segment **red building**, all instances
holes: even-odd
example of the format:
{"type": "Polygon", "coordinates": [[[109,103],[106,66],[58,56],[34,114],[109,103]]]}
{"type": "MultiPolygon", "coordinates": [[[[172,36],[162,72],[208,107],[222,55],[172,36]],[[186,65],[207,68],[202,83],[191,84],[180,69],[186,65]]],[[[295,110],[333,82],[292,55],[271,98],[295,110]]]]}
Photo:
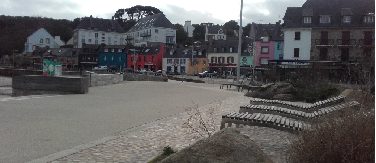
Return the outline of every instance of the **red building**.
{"type": "Polygon", "coordinates": [[[163,55],[165,52],[164,45],[160,45],[162,46],[144,47],[134,47],[129,49],[127,59],[127,68],[138,69],[149,69],[153,71],[162,70],[162,67],[163,55]]]}

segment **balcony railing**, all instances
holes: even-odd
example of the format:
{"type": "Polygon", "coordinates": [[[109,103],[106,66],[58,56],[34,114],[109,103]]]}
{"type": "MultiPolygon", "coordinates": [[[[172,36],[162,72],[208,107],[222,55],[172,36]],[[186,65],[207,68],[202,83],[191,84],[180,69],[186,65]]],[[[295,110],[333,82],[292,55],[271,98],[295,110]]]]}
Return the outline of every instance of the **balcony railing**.
{"type": "Polygon", "coordinates": [[[134,36],[128,36],[124,39],[129,40],[135,39],[134,38],[134,36]]]}
{"type": "Polygon", "coordinates": [[[315,45],[318,46],[332,46],[333,48],[334,44],[334,39],[316,39],[315,41],[315,45]]]}
{"type": "Polygon", "coordinates": [[[347,40],[341,39],[337,39],[337,45],[340,46],[356,46],[357,44],[355,39],[345,39],[347,40]]]}
{"type": "Polygon", "coordinates": [[[175,34],[173,33],[166,33],[166,37],[175,37],[175,34]]]}
{"type": "Polygon", "coordinates": [[[140,37],[144,37],[151,36],[151,33],[142,33],[141,32],[140,37]]]}
{"type": "Polygon", "coordinates": [[[360,39],[359,38],[358,43],[359,47],[374,47],[375,43],[373,39],[370,40],[360,39]]]}

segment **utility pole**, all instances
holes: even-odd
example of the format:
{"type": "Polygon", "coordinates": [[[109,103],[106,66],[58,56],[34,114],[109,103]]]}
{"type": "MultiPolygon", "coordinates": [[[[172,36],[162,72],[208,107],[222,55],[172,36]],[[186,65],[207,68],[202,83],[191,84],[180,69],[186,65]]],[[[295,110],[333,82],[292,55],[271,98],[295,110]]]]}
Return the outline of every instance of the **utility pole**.
{"type": "Polygon", "coordinates": [[[129,49],[134,52],[132,56],[133,57],[133,61],[134,69],[133,73],[135,73],[136,69],[135,65],[136,61],[136,57],[139,56],[134,53],[137,51],[141,51],[139,50],[133,49],[129,49]]]}
{"type": "Polygon", "coordinates": [[[238,52],[238,57],[237,72],[237,80],[239,84],[241,82],[239,82],[240,80],[240,68],[241,52],[241,48],[242,32],[242,14],[243,4],[243,0],[241,0],[240,18],[239,34],[238,52]]]}

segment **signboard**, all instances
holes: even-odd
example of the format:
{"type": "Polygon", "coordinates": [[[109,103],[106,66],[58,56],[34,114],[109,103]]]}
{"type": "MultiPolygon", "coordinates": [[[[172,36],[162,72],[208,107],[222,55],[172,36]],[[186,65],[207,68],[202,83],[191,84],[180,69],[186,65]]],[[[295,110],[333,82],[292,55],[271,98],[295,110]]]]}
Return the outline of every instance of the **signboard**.
{"type": "Polygon", "coordinates": [[[56,65],[60,65],[61,67],[61,63],[54,63],[49,60],[45,59],[43,61],[43,76],[54,76],[55,74],[55,67],[56,65]]]}
{"type": "Polygon", "coordinates": [[[54,68],[55,66],[54,72],[54,76],[57,77],[61,77],[62,75],[62,66],[60,65],[55,65],[54,68]]]}

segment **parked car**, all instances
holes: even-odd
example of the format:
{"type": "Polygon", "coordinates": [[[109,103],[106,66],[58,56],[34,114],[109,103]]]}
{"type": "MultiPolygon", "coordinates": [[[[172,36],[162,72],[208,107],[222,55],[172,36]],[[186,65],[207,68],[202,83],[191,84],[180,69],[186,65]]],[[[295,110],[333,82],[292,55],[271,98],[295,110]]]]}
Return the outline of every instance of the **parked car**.
{"type": "Polygon", "coordinates": [[[108,67],[106,66],[98,66],[100,67],[95,67],[91,70],[96,71],[104,71],[108,70],[108,67]]]}
{"type": "Polygon", "coordinates": [[[156,77],[157,76],[161,76],[162,74],[162,70],[159,70],[155,72],[156,77]]]}
{"type": "Polygon", "coordinates": [[[134,71],[134,69],[132,68],[126,68],[122,71],[129,73],[133,73],[134,71]]]}
{"type": "Polygon", "coordinates": [[[154,72],[149,69],[140,69],[142,70],[137,71],[142,74],[147,74],[152,73],[154,72]]]}
{"type": "Polygon", "coordinates": [[[203,71],[205,72],[199,73],[198,77],[199,75],[199,78],[208,77],[217,76],[217,72],[213,71],[215,72],[207,71],[203,71]]]}
{"type": "Polygon", "coordinates": [[[109,67],[108,70],[115,71],[119,71],[120,70],[118,66],[113,65],[109,67]]]}

